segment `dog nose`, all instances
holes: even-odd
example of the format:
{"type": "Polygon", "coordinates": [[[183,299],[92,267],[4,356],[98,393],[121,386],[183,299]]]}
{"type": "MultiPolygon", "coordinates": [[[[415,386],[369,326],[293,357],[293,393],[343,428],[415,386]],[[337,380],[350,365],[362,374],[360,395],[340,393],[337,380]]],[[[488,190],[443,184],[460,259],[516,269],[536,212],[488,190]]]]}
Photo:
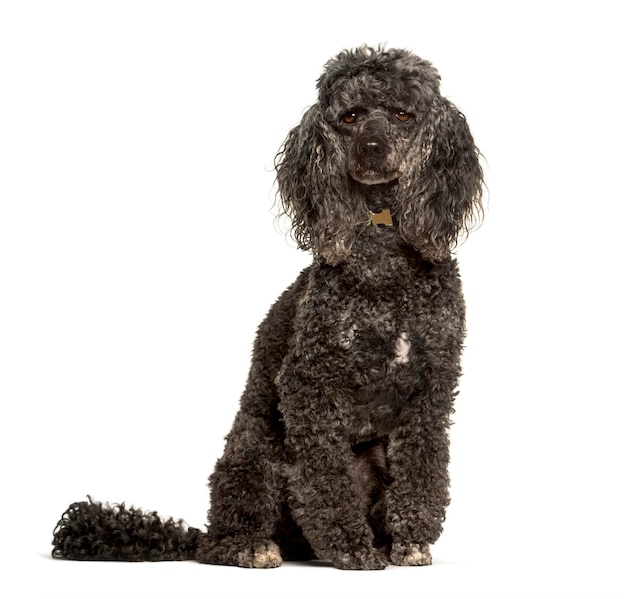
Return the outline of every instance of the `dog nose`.
{"type": "Polygon", "coordinates": [[[381,137],[374,135],[363,135],[357,142],[357,151],[359,159],[363,162],[372,163],[378,161],[386,155],[388,150],[386,143],[381,137]]]}

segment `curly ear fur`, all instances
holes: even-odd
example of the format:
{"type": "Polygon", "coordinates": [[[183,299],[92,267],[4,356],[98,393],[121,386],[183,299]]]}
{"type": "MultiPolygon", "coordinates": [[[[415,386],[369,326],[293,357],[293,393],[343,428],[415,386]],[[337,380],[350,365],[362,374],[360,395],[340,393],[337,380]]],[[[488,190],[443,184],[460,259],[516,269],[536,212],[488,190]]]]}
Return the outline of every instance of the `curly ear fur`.
{"type": "Polygon", "coordinates": [[[304,115],[300,124],[291,130],[276,158],[277,179],[284,212],[292,219],[292,234],[301,249],[310,250],[332,264],[339,262],[349,251],[358,226],[367,221],[368,214],[356,194],[347,192],[349,186],[345,153],[338,143],[337,135],[321,116],[320,104],[314,104],[304,115]]]}
{"type": "Polygon", "coordinates": [[[480,154],[475,145],[464,115],[447,99],[439,97],[433,104],[427,115],[415,151],[406,158],[410,163],[406,176],[400,179],[398,198],[401,206],[399,221],[400,233],[405,241],[420,251],[425,258],[432,261],[439,261],[447,257],[457,241],[459,234],[468,232],[481,221],[483,176],[479,158],[480,154]]]}
{"type": "Polygon", "coordinates": [[[399,223],[399,232],[403,239],[421,253],[425,259],[436,262],[447,258],[461,232],[467,232],[480,220],[483,177],[477,150],[463,114],[439,93],[439,75],[431,64],[404,50],[378,50],[364,47],[342,53],[329,61],[318,83],[319,101],[305,113],[300,124],[291,130],[276,158],[277,181],[283,210],[292,220],[292,233],[301,249],[310,250],[330,264],[336,264],[347,256],[357,235],[369,218],[367,198],[375,186],[362,186],[349,176],[346,140],[337,126],[337,120],[354,102],[356,106],[414,107],[417,129],[402,162],[401,173],[387,200],[399,223]]]}

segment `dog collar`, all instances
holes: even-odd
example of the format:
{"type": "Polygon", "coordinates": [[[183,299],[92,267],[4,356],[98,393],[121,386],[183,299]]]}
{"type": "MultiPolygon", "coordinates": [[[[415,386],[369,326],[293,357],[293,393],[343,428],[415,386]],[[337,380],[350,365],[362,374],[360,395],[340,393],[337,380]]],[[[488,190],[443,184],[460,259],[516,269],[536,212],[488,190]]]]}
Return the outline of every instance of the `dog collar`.
{"type": "Polygon", "coordinates": [[[389,208],[383,208],[378,212],[374,212],[370,211],[370,219],[368,223],[374,226],[380,226],[391,227],[397,224],[389,208]]]}

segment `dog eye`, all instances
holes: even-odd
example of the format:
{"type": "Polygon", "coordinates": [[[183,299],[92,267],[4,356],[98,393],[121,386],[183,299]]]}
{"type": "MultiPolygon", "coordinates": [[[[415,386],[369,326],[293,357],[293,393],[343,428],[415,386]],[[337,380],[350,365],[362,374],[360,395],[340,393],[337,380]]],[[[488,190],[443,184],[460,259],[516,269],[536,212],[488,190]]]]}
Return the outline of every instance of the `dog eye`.
{"type": "Polygon", "coordinates": [[[341,119],[344,123],[351,124],[355,123],[357,121],[358,117],[358,113],[356,110],[352,110],[342,115],[341,119]]]}
{"type": "Polygon", "coordinates": [[[396,119],[401,122],[407,122],[412,119],[412,115],[403,110],[398,110],[395,115],[396,119]]]}

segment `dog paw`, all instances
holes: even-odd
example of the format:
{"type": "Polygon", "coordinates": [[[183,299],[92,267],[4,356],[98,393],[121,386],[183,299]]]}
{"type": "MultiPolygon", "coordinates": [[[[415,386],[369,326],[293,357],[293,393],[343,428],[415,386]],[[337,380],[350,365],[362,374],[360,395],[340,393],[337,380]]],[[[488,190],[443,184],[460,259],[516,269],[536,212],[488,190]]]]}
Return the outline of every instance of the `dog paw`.
{"type": "Polygon", "coordinates": [[[246,537],[227,537],[219,539],[212,538],[207,534],[199,542],[195,556],[196,560],[202,563],[237,566],[249,568],[274,568],[282,565],[282,559],[279,548],[273,541],[256,541],[246,537]]]}
{"type": "Polygon", "coordinates": [[[429,547],[427,544],[418,544],[406,546],[394,544],[391,551],[390,560],[392,564],[402,566],[421,566],[432,565],[432,559],[429,547]]]}
{"type": "Polygon", "coordinates": [[[279,547],[273,542],[260,542],[244,548],[237,553],[235,560],[236,565],[241,567],[265,569],[279,567],[282,563],[282,559],[279,547]]]}
{"type": "Polygon", "coordinates": [[[239,565],[256,568],[274,568],[280,566],[282,563],[282,559],[279,547],[273,542],[266,543],[259,543],[253,549],[251,561],[247,555],[242,560],[239,565]]]}
{"type": "Polygon", "coordinates": [[[351,553],[347,553],[341,554],[332,559],[332,563],[336,568],[346,570],[383,570],[388,564],[387,560],[380,553],[373,550],[364,550],[351,553]]]}

